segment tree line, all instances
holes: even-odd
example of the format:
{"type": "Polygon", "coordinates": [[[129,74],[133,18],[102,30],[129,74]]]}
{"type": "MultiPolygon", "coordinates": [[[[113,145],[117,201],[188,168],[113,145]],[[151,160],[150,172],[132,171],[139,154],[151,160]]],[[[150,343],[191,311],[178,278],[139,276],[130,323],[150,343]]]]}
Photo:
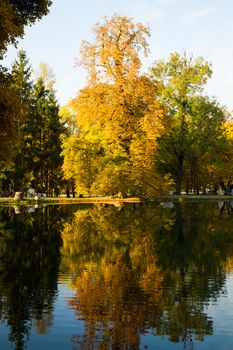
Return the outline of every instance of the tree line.
{"type": "Polygon", "coordinates": [[[1,164],[1,193],[22,190],[32,187],[38,192],[44,192],[48,195],[55,195],[66,189],[84,195],[134,195],[150,197],[170,191],[179,194],[184,190],[188,193],[212,190],[216,192],[219,184],[232,184],[233,122],[229,112],[214,99],[209,97],[204,91],[205,86],[212,73],[212,65],[200,57],[196,58],[186,53],[172,53],[167,60],[156,60],[146,73],[142,73],[142,55],[148,56],[149,50],[147,39],[150,34],[149,28],[128,17],[115,14],[110,18],[104,18],[104,22],[95,26],[94,30],[95,38],[93,42],[82,41],[79,62],[87,71],[88,82],[67,105],[60,108],[57,101],[51,80],[45,70],[34,82],[32,78],[32,70],[28,59],[24,50],[19,52],[10,72],[4,72],[0,87],[4,92],[0,100],[4,105],[1,112],[4,128],[1,132],[0,160],[1,164]]]}
{"type": "Polygon", "coordinates": [[[71,133],[63,139],[63,171],[66,179],[74,179],[77,191],[87,194],[113,194],[119,192],[135,195],[153,196],[158,193],[170,191],[179,194],[185,189],[188,194],[191,190],[198,194],[201,189],[205,192],[209,189],[216,191],[219,183],[230,183],[232,179],[231,155],[232,151],[232,118],[225,108],[214,99],[206,95],[204,91],[205,86],[212,73],[211,64],[200,57],[196,58],[186,53],[172,53],[167,60],[156,60],[147,73],[141,73],[141,54],[147,55],[149,51],[147,39],[150,33],[148,27],[138,23],[134,23],[132,18],[115,15],[111,18],[105,18],[103,24],[97,24],[94,29],[95,39],[93,43],[84,41],[81,46],[79,63],[87,69],[88,83],[66,107],[63,112],[71,122],[71,133]]]}

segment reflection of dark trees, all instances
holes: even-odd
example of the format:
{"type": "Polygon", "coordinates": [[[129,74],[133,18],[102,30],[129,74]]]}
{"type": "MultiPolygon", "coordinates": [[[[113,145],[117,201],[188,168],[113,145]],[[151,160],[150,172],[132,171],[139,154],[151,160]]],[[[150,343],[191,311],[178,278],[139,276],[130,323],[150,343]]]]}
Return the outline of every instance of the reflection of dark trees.
{"type": "Polygon", "coordinates": [[[182,206],[178,203],[175,208],[176,214],[176,219],[172,230],[168,231],[161,227],[156,236],[156,254],[158,258],[158,265],[164,274],[168,293],[166,293],[166,312],[170,315],[169,320],[169,327],[174,330],[170,339],[177,341],[181,335],[185,342],[190,336],[190,332],[195,334],[198,339],[203,339],[205,334],[211,334],[212,330],[211,324],[204,312],[204,307],[211,300],[216,300],[219,295],[224,292],[224,286],[226,275],[224,267],[227,256],[232,256],[231,252],[233,247],[232,226],[232,222],[229,218],[223,222],[219,217],[218,207],[216,203],[211,204],[189,203],[183,204],[182,206]],[[181,332],[181,324],[183,328],[183,335],[181,332]]]}
{"type": "Polygon", "coordinates": [[[226,259],[226,254],[230,247],[233,247],[233,243],[232,230],[230,225],[228,225],[228,230],[224,229],[224,236],[221,232],[222,228],[214,218],[215,215],[213,209],[207,208],[210,212],[206,215],[204,207],[194,203],[191,211],[187,206],[182,209],[178,203],[176,207],[176,220],[171,231],[167,231],[162,228],[159,230],[156,239],[156,254],[157,254],[160,267],[171,279],[174,273],[176,277],[178,273],[183,288],[182,292],[184,296],[190,293],[194,288],[198,287],[198,293],[203,299],[216,298],[222,289],[225,279],[225,271],[221,268],[223,263],[226,259]]]}
{"type": "Polygon", "coordinates": [[[77,336],[72,338],[74,342],[104,346],[112,344],[110,348],[139,349],[140,334],[151,332],[159,336],[166,336],[172,341],[192,344],[194,339],[203,340],[205,335],[212,335],[212,323],[205,311],[205,306],[212,300],[216,300],[224,290],[226,274],[224,267],[227,259],[233,255],[232,221],[230,217],[224,218],[224,227],[216,204],[178,204],[170,210],[157,206],[142,206],[135,211],[130,207],[125,207],[119,211],[113,207],[97,207],[77,213],[73,224],[65,226],[62,236],[64,244],[63,249],[63,268],[69,268],[77,294],[70,303],[77,313],[78,317],[84,319],[86,324],[86,333],[81,337],[77,336]]]}
{"type": "Polygon", "coordinates": [[[0,211],[0,296],[1,300],[0,313],[0,318],[9,326],[10,332],[9,338],[15,345],[15,349],[24,349],[24,343],[28,338],[32,325],[37,326],[37,332],[46,332],[51,323],[52,319],[53,303],[56,296],[58,272],[60,256],[59,251],[61,243],[59,232],[60,215],[59,210],[55,207],[47,207],[37,210],[31,215],[24,207],[20,214],[16,215],[12,209],[5,209],[0,211]]]}

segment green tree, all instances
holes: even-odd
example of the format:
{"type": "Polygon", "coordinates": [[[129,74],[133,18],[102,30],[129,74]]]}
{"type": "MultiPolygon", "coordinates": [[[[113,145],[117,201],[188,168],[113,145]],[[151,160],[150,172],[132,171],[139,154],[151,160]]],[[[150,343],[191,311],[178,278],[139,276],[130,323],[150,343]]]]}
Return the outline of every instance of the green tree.
{"type": "Polygon", "coordinates": [[[24,50],[20,50],[17,55],[17,59],[15,59],[12,65],[12,68],[11,73],[13,81],[13,85],[15,89],[18,93],[20,97],[22,105],[23,108],[27,107],[30,103],[32,92],[33,85],[32,76],[32,68],[28,59],[25,51],[24,50]]]}
{"type": "Polygon", "coordinates": [[[53,3],[49,0],[38,0],[34,1],[30,0],[1,0],[0,7],[0,60],[9,44],[16,44],[18,37],[22,37],[24,34],[24,28],[26,25],[33,24],[37,20],[41,18],[49,12],[49,6],[53,3]]]}
{"type": "Polygon", "coordinates": [[[53,190],[58,186],[61,179],[61,169],[62,159],[60,155],[61,151],[61,142],[60,137],[64,130],[63,124],[60,122],[59,113],[59,106],[56,100],[54,89],[46,89],[43,78],[39,78],[35,85],[33,94],[34,102],[31,109],[29,119],[27,124],[25,127],[25,143],[24,152],[26,171],[25,179],[27,183],[35,187],[38,192],[46,192],[48,196],[53,194],[53,190]]]}
{"type": "Polygon", "coordinates": [[[185,52],[183,55],[177,53],[172,53],[168,61],[161,60],[155,63],[151,70],[151,75],[155,82],[160,84],[160,98],[167,107],[168,119],[168,125],[167,132],[161,136],[158,141],[160,150],[159,157],[161,157],[160,168],[163,171],[172,173],[175,179],[176,185],[176,193],[180,195],[184,171],[184,165],[186,160],[194,163],[199,155],[203,156],[210,149],[213,144],[221,135],[221,128],[224,118],[224,114],[220,106],[215,102],[202,95],[205,83],[212,73],[210,65],[201,58],[188,57],[185,52]]]}
{"type": "MultiPolygon", "coordinates": [[[[35,82],[33,82],[31,77],[32,71],[28,60],[24,51],[19,51],[18,58],[13,64],[12,69],[13,85],[20,99],[23,121],[20,130],[21,135],[20,142],[17,146],[11,167],[5,174],[6,180],[8,177],[8,191],[25,190],[32,186],[39,192],[45,192],[49,195],[53,194],[54,189],[58,187],[61,180],[61,169],[62,159],[60,155],[61,151],[61,142],[60,137],[64,129],[63,125],[60,121],[59,112],[59,106],[56,100],[55,92],[48,81],[47,76],[44,75],[35,82]]],[[[6,186],[7,180],[4,181],[6,186]]]]}
{"type": "Polygon", "coordinates": [[[11,171],[8,172],[9,182],[9,187],[15,190],[23,190],[25,183],[26,163],[25,165],[26,148],[26,144],[25,140],[26,134],[26,130],[27,126],[30,121],[31,112],[30,110],[33,103],[33,93],[34,84],[32,80],[32,69],[28,59],[24,50],[18,52],[17,60],[16,58],[14,62],[13,61],[11,74],[12,78],[12,85],[20,99],[20,103],[22,118],[20,129],[20,138],[18,144],[14,148],[14,155],[11,166],[11,171]]]}
{"type": "Polygon", "coordinates": [[[210,173],[210,167],[220,159],[222,155],[226,150],[225,143],[226,145],[226,138],[224,134],[224,128],[223,128],[226,116],[224,109],[220,106],[218,102],[205,96],[199,96],[193,100],[191,108],[192,120],[189,130],[190,144],[190,150],[186,158],[186,163],[188,166],[188,174],[184,172],[184,178],[187,188],[192,187],[195,193],[198,193],[201,186],[205,192],[206,187],[214,184],[213,174],[210,173]],[[189,186],[189,180],[191,185],[189,186]]]}
{"type": "Polygon", "coordinates": [[[18,143],[20,132],[20,127],[22,119],[22,114],[20,102],[20,99],[15,90],[12,84],[12,77],[5,70],[0,67],[0,140],[1,138],[0,147],[0,165],[2,170],[6,165],[10,163],[13,152],[13,145],[18,143]]]}
{"type": "Polygon", "coordinates": [[[233,168],[232,164],[233,148],[233,123],[232,116],[229,114],[224,124],[223,130],[225,139],[224,140],[221,151],[216,154],[215,161],[211,165],[210,170],[209,168],[209,173],[212,179],[212,183],[217,189],[222,180],[226,188],[228,194],[230,194],[231,189],[230,185],[232,185],[233,181],[233,168]]]}
{"type": "Polygon", "coordinates": [[[34,1],[30,0],[1,0],[0,3],[0,126],[0,136],[1,140],[0,149],[0,160],[1,170],[8,163],[9,163],[13,154],[13,149],[18,140],[20,126],[22,125],[21,105],[15,90],[11,85],[12,82],[9,73],[2,67],[1,62],[7,49],[7,45],[12,44],[16,45],[18,38],[24,36],[24,27],[33,23],[48,13],[48,9],[52,2],[49,0],[38,0],[34,1]]]}

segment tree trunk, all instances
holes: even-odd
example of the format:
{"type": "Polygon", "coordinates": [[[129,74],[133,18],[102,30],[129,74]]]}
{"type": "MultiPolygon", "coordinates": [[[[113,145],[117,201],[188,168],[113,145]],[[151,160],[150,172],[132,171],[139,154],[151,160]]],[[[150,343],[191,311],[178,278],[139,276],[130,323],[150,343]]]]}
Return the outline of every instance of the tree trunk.
{"type": "Polygon", "coordinates": [[[181,188],[183,176],[183,167],[184,159],[184,155],[179,155],[177,161],[178,159],[177,171],[177,175],[176,190],[176,194],[179,195],[181,194],[181,188]]]}

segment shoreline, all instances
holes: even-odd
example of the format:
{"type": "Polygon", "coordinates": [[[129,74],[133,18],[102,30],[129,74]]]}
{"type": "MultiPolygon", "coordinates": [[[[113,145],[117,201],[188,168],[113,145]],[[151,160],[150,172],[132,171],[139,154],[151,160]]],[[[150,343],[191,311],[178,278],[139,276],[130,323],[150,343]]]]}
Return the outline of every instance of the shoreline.
{"type": "Polygon", "coordinates": [[[35,199],[26,197],[22,200],[16,200],[13,198],[0,198],[0,205],[24,205],[47,204],[94,204],[98,203],[107,204],[111,204],[115,205],[119,203],[151,203],[174,202],[183,202],[216,201],[216,202],[223,201],[233,201],[233,196],[207,195],[171,195],[167,196],[158,196],[152,199],[146,198],[133,197],[125,198],[115,198],[111,196],[101,197],[95,197],[73,198],[59,197],[49,198],[51,197],[35,199]]]}

